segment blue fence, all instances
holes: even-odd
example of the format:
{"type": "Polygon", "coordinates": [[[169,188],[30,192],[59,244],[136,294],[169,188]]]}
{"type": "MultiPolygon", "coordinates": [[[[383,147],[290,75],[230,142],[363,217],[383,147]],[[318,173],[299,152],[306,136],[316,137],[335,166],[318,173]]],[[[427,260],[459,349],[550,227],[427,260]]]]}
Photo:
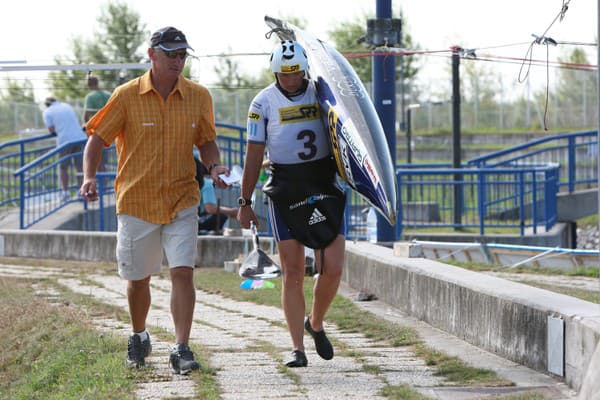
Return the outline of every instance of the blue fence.
{"type": "MultiPolygon", "coordinates": [[[[441,228],[476,228],[482,236],[488,228],[516,228],[522,234],[550,229],[556,221],[556,194],[561,186],[570,190],[597,185],[597,141],[593,136],[596,132],[581,132],[550,137],[472,160],[463,169],[452,169],[445,165],[422,165],[400,166],[397,170],[399,193],[398,223],[396,227],[396,235],[399,239],[404,229],[441,228]]],[[[0,171],[11,171],[2,180],[12,183],[3,192],[0,205],[15,204],[20,205],[20,228],[27,228],[69,204],[77,203],[82,209],[82,226],[87,230],[114,231],[116,227],[114,189],[113,185],[116,169],[116,157],[114,145],[105,149],[103,161],[104,171],[98,174],[101,197],[99,202],[85,203],[77,194],[78,185],[76,164],[81,162],[81,151],[60,157],[67,146],[57,147],[40,146],[31,149],[27,146],[53,137],[46,135],[41,137],[6,143],[0,147],[0,171]],[[71,197],[64,199],[60,196],[58,173],[60,164],[68,163],[71,197]]],[[[218,143],[224,163],[230,168],[236,165],[242,166],[245,149],[244,127],[218,123],[218,143]]],[[[345,219],[348,239],[367,239],[367,221],[368,203],[354,191],[348,190],[345,219]]],[[[261,234],[270,234],[264,197],[259,187],[255,192],[256,213],[261,220],[261,234]]],[[[235,206],[239,191],[239,186],[226,189],[216,189],[221,205],[235,206]]],[[[81,145],[85,140],[68,145],[81,145]]],[[[229,221],[236,228],[237,221],[229,221]]]]}
{"type": "Polygon", "coordinates": [[[558,184],[561,191],[566,190],[570,193],[579,190],[598,186],[598,140],[597,131],[585,131],[551,136],[495,152],[470,160],[467,165],[478,167],[486,167],[491,168],[501,166],[510,166],[517,167],[522,165],[558,163],[560,167],[558,184]]]}
{"type": "Polygon", "coordinates": [[[544,166],[534,166],[515,168],[472,168],[454,169],[448,168],[426,169],[397,169],[397,175],[400,191],[399,223],[397,227],[397,238],[402,233],[402,229],[415,228],[437,228],[446,227],[458,229],[476,228],[482,236],[488,228],[518,228],[521,235],[528,233],[536,233],[540,230],[548,231],[556,222],[557,215],[556,198],[559,166],[555,163],[544,166]]]}
{"type": "Polygon", "coordinates": [[[34,160],[54,147],[55,136],[48,134],[30,138],[0,143],[0,206],[10,205],[15,206],[19,204],[20,196],[20,184],[18,176],[13,173],[28,163],[34,160]]]}
{"type": "MultiPolygon", "coordinates": [[[[14,175],[18,181],[19,194],[18,199],[20,210],[20,228],[25,229],[72,203],[83,203],[84,210],[87,206],[78,195],[81,180],[82,150],[87,140],[70,142],[57,147],[53,146],[49,151],[46,147],[43,154],[15,171],[14,175]],[[69,183],[67,190],[68,195],[64,197],[60,183],[60,168],[66,166],[69,183]]],[[[114,146],[105,149],[101,165],[103,170],[110,168],[116,172],[116,157],[114,146]]],[[[114,181],[114,171],[112,175],[114,181]]]]}

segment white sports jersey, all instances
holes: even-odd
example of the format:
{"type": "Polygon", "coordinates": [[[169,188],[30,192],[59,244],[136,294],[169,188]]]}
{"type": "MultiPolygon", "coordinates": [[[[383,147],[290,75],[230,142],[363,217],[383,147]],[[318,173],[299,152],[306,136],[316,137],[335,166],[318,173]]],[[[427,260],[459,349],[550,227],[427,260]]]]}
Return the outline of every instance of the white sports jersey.
{"type": "Polygon", "coordinates": [[[275,163],[292,164],[313,161],[323,158],[330,153],[326,128],[321,118],[321,114],[314,87],[310,83],[304,94],[290,100],[273,83],[261,91],[253,100],[249,109],[247,125],[247,142],[266,144],[268,159],[275,163]]]}

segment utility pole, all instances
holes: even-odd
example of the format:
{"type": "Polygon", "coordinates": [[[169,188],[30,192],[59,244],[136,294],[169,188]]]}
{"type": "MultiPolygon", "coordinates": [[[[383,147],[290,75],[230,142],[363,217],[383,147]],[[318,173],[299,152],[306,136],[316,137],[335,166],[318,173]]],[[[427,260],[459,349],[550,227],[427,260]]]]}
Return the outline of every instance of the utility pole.
{"type": "MultiPolygon", "coordinates": [[[[377,55],[378,50],[375,50],[372,58],[373,102],[385,133],[393,165],[395,168],[396,162],[396,90],[395,67],[395,55],[382,57],[377,55]]],[[[376,19],[368,19],[367,24],[367,31],[366,40],[370,47],[374,49],[389,47],[397,46],[400,42],[401,32],[401,21],[397,19],[391,19],[392,13],[391,0],[376,0],[376,19]]],[[[392,242],[396,240],[396,230],[381,215],[377,215],[377,242],[392,242]]]]}
{"type": "MultiPolygon", "coordinates": [[[[598,0],[597,5],[597,12],[598,16],[597,23],[598,24],[597,29],[598,36],[597,37],[598,42],[597,47],[597,65],[600,66],[600,4],[600,0],[598,0]]],[[[600,85],[598,85],[597,91],[598,101],[597,105],[599,109],[598,112],[599,117],[597,129],[597,141],[596,150],[600,155],[600,85]]],[[[598,205],[598,215],[600,215],[600,163],[598,163],[597,170],[597,181],[598,189],[597,187],[598,205]]],[[[600,67],[597,70],[597,82],[600,82],[600,67]]],[[[600,230],[600,218],[597,224],[600,230]]]]}
{"type": "MultiPolygon", "coordinates": [[[[460,119],[461,115],[460,108],[460,76],[459,72],[461,47],[456,46],[452,46],[452,104],[453,148],[453,169],[461,169],[461,134],[460,119]]],[[[462,191],[462,187],[459,183],[462,178],[461,174],[454,174],[454,222],[455,226],[460,226],[462,219],[462,206],[463,200],[462,191]]]]}

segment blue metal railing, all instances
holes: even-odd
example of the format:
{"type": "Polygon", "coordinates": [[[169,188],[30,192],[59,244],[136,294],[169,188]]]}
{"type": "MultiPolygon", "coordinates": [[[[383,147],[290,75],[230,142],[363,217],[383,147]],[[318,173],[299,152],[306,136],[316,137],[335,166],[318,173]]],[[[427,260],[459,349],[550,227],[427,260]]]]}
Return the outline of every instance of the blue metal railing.
{"type": "MultiPolygon", "coordinates": [[[[57,147],[53,146],[43,154],[15,171],[14,175],[19,183],[19,195],[18,199],[20,210],[19,214],[20,228],[24,229],[29,227],[61,209],[71,203],[84,202],[78,195],[81,179],[82,150],[87,139],[67,143],[57,147]],[[69,178],[68,195],[64,197],[60,185],[60,167],[66,165],[69,178]],[[75,147],[77,151],[71,152],[75,147]]],[[[102,164],[104,168],[115,169],[116,157],[114,146],[104,149],[102,164]]]]}
{"type": "Polygon", "coordinates": [[[558,163],[561,167],[559,175],[559,189],[564,189],[571,193],[575,191],[592,187],[597,187],[598,179],[598,150],[597,131],[585,131],[551,136],[539,139],[478,157],[468,161],[468,165],[478,167],[519,166],[524,163],[539,165],[553,163],[558,163]]]}
{"type": "Polygon", "coordinates": [[[400,192],[399,221],[397,225],[397,238],[401,235],[403,228],[478,228],[481,235],[491,228],[517,228],[522,236],[528,230],[535,234],[542,227],[546,232],[556,223],[557,181],[559,167],[556,163],[545,166],[535,166],[516,168],[499,167],[495,168],[472,168],[454,169],[450,168],[430,169],[397,169],[397,176],[400,192]],[[463,202],[457,208],[454,203],[458,191],[463,202]]]}
{"type": "MultiPolygon", "coordinates": [[[[574,188],[597,183],[589,177],[579,172],[576,167],[586,160],[595,165],[593,160],[581,155],[597,153],[597,142],[591,138],[595,131],[554,136],[559,145],[546,138],[513,148],[513,153],[501,151],[469,161],[470,167],[454,170],[443,164],[402,166],[396,171],[399,187],[399,222],[396,227],[398,239],[404,228],[451,227],[455,228],[476,227],[482,235],[489,228],[507,227],[518,228],[521,233],[550,229],[556,221],[556,186],[563,185],[574,188]],[[460,204],[454,205],[455,198],[462,199],[460,204]],[[542,155],[554,148],[554,153],[542,155]],[[564,169],[575,169],[566,174],[564,169]],[[569,162],[561,162],[563,156],[569,162]],[[557,157],[559,162],[550,162],[557,157]],[[524,164],[533,160],[534,164],[524,164]]],[[[17,181],[18,195],[12,195],[12,202],[20,204],[20,227],[27,228],[70,203],[82,203],[85,230],[116,230],[116,220],[114,213],[114,178],[116,170],[116,157],[114,146],[105,149],[106,171],[102,174],[101,201],[87,204],[76,195],[78,186],[74,178],[77,174],[72,161],[80,162],[81,152],[59,157],[65,146],[48,151],[40,156],[32,150],[25,149],[24,144],[41,138],[32,138],[25,141],[10,142],[10,146],[19,145],[21,150],[0,155],[0,168],[11,168],[3,160],[24,160],[13,174],[17,181]],[[65,200],[60,198],[58,173],[59,165],[68,162],[72,185],[70,189],[73,196],[65,200]]],[[[243,164],[245,149],[244,127],[229,124],[217,123],[219,133],[217,140],[224,163],[230,167],[243,164]]],[[[348,190],[345,219],[348,239],[366,239],[366,219],[369,206],[365,200],[352,190],[348,190]]],[[[235,206],[235,200],[239,195],[239,188],[218,189],[217,193],[222,205],[235,206]]],[[[255,191],[258,216],[266,222],[267,214],[261,189],[255,191]]],[[[261,226],[261,234],[268,234],[269,223],[261,226]]],[[[5,143],[0,149],[8,147],[9,143],[5,143]]],[[[47,134],[43,138],[53,137],[47,134]]]]}
{"type": "Polygon", "coordinates": [[[0,206],[9,205],[17,205],[20,198],[20,189],[18,177],[14,175],[14,171],[40,156],[55,146],[54,144],[55,138],[52,134],[43,135],[24,139],[9,141],[0,144],[0,206]]]}
{"type": "Polygon", "coordinates": [[[222,160],[230,169],[234,165],[239,165],[243,167],[243,163],[246,143],[244,135],[246,128],[241,126],[230,124],[217,122],[216,124],[218,132],[217,139],[217,144],[220,150],[222,160]],[[237,136],[227,135],[223,130],[231,130],[237,133],[237,136]]]}

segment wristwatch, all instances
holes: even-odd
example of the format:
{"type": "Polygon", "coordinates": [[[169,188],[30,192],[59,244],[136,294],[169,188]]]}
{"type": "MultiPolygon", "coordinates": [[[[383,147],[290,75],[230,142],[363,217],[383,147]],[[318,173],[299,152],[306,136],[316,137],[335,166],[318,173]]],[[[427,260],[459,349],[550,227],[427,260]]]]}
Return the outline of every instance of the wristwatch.
{"type": "Polygon", "coordinates": [[[241,197],[240,196],[237,200],[238,205],[241,207],[247,206],[252,204],[252,200],[247,198],[241,197]]]}

